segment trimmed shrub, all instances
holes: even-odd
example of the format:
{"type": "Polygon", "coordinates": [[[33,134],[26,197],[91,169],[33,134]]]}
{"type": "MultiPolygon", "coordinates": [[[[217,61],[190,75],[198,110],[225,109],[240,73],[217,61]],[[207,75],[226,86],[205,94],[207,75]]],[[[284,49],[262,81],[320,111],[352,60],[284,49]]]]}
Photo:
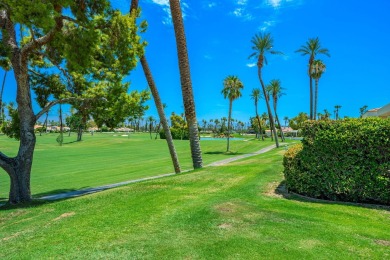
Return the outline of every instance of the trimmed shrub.
{"type": "Polygon", "coordinates": [[[358,202],[372,202],[390,205],[390,119],[368,118],[364,119],[349,119],[334,121],[308,121],[304,126],[302,132],[304,138],[301,145],[291,147],[284,156],[284,171],[287,188],[291,191],[304,195],[317,198],[334,200],[358,202]]]}
{"type": "MultiPolygon", "coordinates": [[[[170,128],[172,137],[175,140],[189,140],[189,133],[188,128],[183,129],[173,128],[172,127],[170,128]]],[[[159,134],[160,135],[160,139],[166,139],[165,133],[162,129],[159,134]]]]}

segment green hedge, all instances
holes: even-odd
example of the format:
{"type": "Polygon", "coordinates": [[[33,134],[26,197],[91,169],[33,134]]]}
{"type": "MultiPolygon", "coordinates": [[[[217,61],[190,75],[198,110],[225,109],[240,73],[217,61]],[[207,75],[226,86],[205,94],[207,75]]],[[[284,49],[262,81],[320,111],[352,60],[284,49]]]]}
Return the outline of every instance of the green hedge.
{"type": "MultiPolygon", "coordinates": [[[[170,128],[172,137],[175,140],[189,140],[189,133],[188,128],[182,129],[174,128],[170,128]]],[[[160,134],[160,139],[166,139],[165,133],[162,129],[159,134],[160,134]]]]}
{"type": "Polygon", "coordinates": [[[349,119],[334,121],[308,121],[302,129],[303,139],[300,145],[291,147],[284,156],[284,171],[287,188],[291,191],[311,197],[334,200],[358,202],[370,202],[381,203],[390,205],[390,119],[367,118],[365,119],[349,119]]]}

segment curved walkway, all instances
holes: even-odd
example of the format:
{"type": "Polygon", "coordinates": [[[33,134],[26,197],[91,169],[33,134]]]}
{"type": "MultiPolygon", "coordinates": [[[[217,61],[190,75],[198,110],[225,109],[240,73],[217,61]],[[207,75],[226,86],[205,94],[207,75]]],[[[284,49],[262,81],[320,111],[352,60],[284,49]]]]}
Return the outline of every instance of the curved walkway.
{"type": "MultiPolygon", "coordinates": [[[[70,198],[77,197],[84,195],[98,192],[117,187],[122,186],[129,184],[134,183],[166,177],[176,175],[175,173],[164,174],[155,176],[138,179],[127,181],[101,186],[84,189],[68,192],[56,194],[45,196],[37,198],[43,200],[50,200],[50,201],[70,198]]],[[[275,145],[271,145],[260,150],[256,152],[237,156],[222,160],[206,165],[205,167],[215,166],[219,166],[227,164],[231,162],[261,154],[269,151],[275,148],[275,145]]],[[[187,172],[191,170],[182,171],[182,172],[187,172]]],[[[283,145],[284,143],[280,144],[283,145]]]]}

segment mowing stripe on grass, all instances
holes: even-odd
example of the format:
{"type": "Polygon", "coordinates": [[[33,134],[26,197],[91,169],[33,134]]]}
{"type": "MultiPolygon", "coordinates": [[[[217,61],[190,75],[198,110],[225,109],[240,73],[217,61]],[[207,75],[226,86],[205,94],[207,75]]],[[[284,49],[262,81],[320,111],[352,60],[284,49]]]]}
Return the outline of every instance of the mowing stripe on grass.
{"type": "MultiPolygon", "coordinates": [[[[68,192],[51,195],[41,197],[38,199],[46,200],[50,200],[50,201],[70,198],[77,197],[106,190],[109,189],[118,187],[134,183],[162,178],[175,175],[175,173],[170,173],[149,177],[132,180],[111,184],[90,188],[84,189],[68,192]]],[[[275,148],[275,145],[271,145],[256,152],[237,156],[223,160],[218,161],[205,166],[205,167],[214,166],[219,166],[224,165],[231,162],[257,155],[267,152],[275,148]]],[[[181,172],[188,172],[189,170],[181,172]]]]}

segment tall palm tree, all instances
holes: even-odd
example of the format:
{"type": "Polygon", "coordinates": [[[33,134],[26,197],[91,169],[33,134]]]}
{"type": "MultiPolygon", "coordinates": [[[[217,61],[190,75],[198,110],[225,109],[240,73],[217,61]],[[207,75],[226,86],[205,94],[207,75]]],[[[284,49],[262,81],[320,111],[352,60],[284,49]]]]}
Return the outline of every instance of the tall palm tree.
{"type": "MultiPolygon", "coordinates": [[[[180,173],[181,170],[178,157],[175,148],[169,125],[164,111],[164,106],[160,98],[160,96],[152,74],[150,69],[145,54],[140,59],[143,70],[150,89],[153,96],[160,120],[166,137],[166,141],[169,149],[172,161],[174,167],[175,173],[180,173]]],[[[132,0],[130,7],[130,13],[136,12],[138,8],[138,0],[132,0]]]]}
{"type": "Polygon", "coordinates": [[[242,90],[244,86],[240,79],[236,76],[234,76],[230,75],[225,78],[223,82],[223,88],[221,92],[226,100],[227,97],[229,100],[229,106],[228,125],[227,146],[227,152],[230,151],[230,139],[231,123],[232,105],[234,100],[242,96],[241,90],[242,90]]]}
{"type": "Polygon", "coordinates": [[[340,105],[336,105],[334,106],[335,110],[335,119],[338,120],[339,118],[339,110],[340,110],[342,106],[340,105]]]}
{"type": "Polygon", "coordinates": [[[177,49],[179,65],[182,93],[186,117],[189,129],[189,135],[192,159],[194,168],[201,168],[203,164],[202,159],[200,143],[199,139],[198,126],[197,119],[196,118],[195,103],[193,95],[192,86],[189,63],[186,40],[183,21],[181,8],[179,0],[169,0],[175,34],[177,49]]]}
{"type": "Polygon", "coordinates": [[[312,119],[316,120],[317,111],[318,99],[318,84],[319,80],[324,72],[325,72],[326,68],[325,64],[320,60],[314,60],[312,66],[311,75],[312,77],[315,81],[315,85],[314,104],[314,110],[313,108],[314,118],[312,119]]]}
{"type": "Polygon", "coordinates": [[[152,139],[153,122],[154,124],[155,120],[153,117],[153,116],[149,116],[147,119],[147,120],[149,123],[149,127],[150,139],[152,139]]]}
{"type": "Polygon", "coordinates": [[[260,118],[258,114],[258,102],[262,97],[261,93],[259,88],[254,88],[256,89],[252,89],[251,97],[254,101],[255,109],[256,118],[258,123],[260,134],[261,137],[264,142],[264,140],[263,132],[261,126],[260,118]]]}
{"type": "Polygon", "coordinates": [[[270,84],[266,87],[268,93],[269,92],[270,93],[269,96],[272,97],[273,101],[273,105],[275,116],[275,120],[279,126],[279,128],[281,135],[282,141],[285,141],[284,136],[279,118],[277,114],[277,104],[279,100],[280,97],[286,93],[281,92],[284,90],[282,89],[280,80],[274,79],[275,80],[271,80],[270,84]]]}
{"type": "Polygon", "coordinates": [[[270,123],[270,126],[274,134],[276,147],[279,147],[279,144],[273,117],[270,106],[269,102],[269,98],[266,92],[266,87],[263,81],[262,76],[262,70],[263,66],[267,64],[267,60],[264,54],[284,54],[281,52],[273,50],[273,39],[270,33],[264,33],[266,34],[259,33],[252,38],[251,42],[253,45],[251,49],[255,51],[249,57],[253,57],[257,58],[258,76],[262,87],[264,98],[266,102],[270,123]]]}
{"type": "Polygon", "coordinates": [[[207,123],[207,122],[204,118],[202,121],[203,129],[204,133],[206,131],[207,123]]]}
{"type": "Polygon", "coordinates": [[[287,127],[287,123],[289,122],[289,119],[286,115],[283,119],[285,123],[285,127],[287,127]]]}
{"type": "Polygon", "coordinates": [[[313,120],[313,95],[312,78],[312,74],[311,74],[313,62],[314,62],[316,55],[321,54],[325,55],[329,57],[330,57],[329,50],[321,47],[320,41],[318,37],[314,38],[309,38],[309,40],[297,50],[295,50],[303,55],[301,56],[308,55],[309,55],[308,73],[310,82],[310,120],[313,120]]]}
{"type": "Polygon", "coordinates": [[[214,124],[214,134],[217,134],[218,130],[217,132],[217,129],[220,123],[219,119],[215,119],[214,122],[215,126],[214,124]]]}

